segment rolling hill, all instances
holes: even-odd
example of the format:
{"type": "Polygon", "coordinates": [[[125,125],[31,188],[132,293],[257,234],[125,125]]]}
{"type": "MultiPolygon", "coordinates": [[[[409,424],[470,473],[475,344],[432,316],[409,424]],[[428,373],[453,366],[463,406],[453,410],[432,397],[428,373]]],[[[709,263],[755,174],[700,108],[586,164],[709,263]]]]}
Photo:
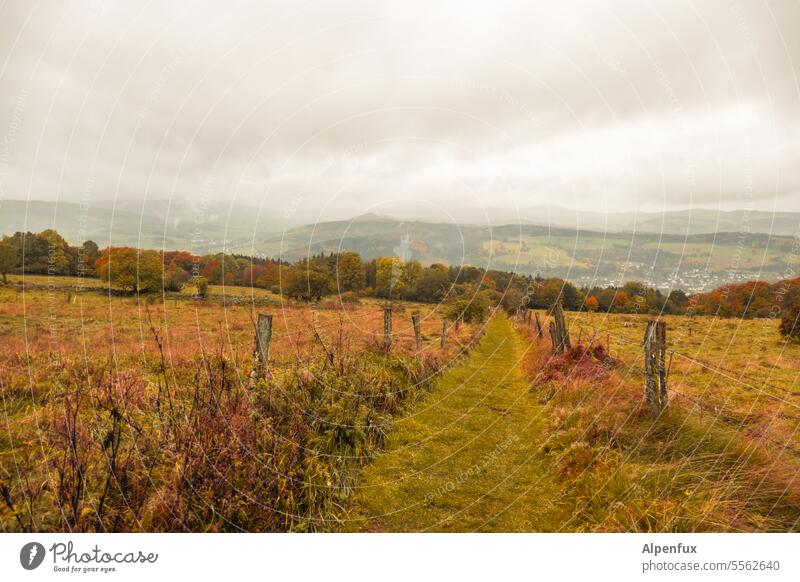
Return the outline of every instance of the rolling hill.
{"type": "Polygon", "coordinates": [[[635,278],[660,287],[678,286],[689,291],[706,291],[726,284],[755,279],[776,280],[784,277],[793,248],[793,238],[779,233],[794,233],[800,223],[800,213],[720,212],[700,209],[655,214],[633,213],[605,214],[583,212],[578,216],[566,209],[530,207],[505,224],[493,224],[505,215],[488,210],[482,222],[467,209],[453,210],[464,222],[438,223],[368,214],[351,219],[294,226],[264,209],[226,202],[203,204],[186,200],[146,200],[93,201],[89,207],[67,202],[0,200],[0,233],[9,234],[19,230],[39,231],[53,227],[74,243],[93,238],[102,247],[109,244],[187,250],[200,254],[222,250],[249,255],[257,254],[292,261],[313,254],[351,250],[365,257],[397,256],[429,263],[462,264],[567,278],[577,283],[604,285],[635,278]],[[525,216],[546,224],[524,223],[525,216]]]}
{"type": "Polygon", "coordinates": [[[520,273],[564,277],[582,284],[602,284],[629,279],[639,279],[660,287],[678,286],[691,291],[711,289],[722,284],[759,278],[768,280],[780,278],[792,249],[792,238],[758,233],[727,233],[686,235],[665,235],[642,232],[603,232],[531,225],[505,225],[496,227],[405,221],[369,214],[347,221],[326,222],[298,227],[233,249],[243,254],[261,254],[293,261],[310,255],[348,250],[360,253],[362,257],[395,256],[418,260],[423,263],[467,264],[491,269],[514,270],[520,273]]]}
{"type": "Polygon", "coordinates": [[[109,200],[93,201],[87,205],[70,202],[0,200],[0,235],[10,235],[17,231],[38,232],[52,227],[74,244],[90,239],[95,241],[102,247],[110,245],[190,250],[199,253],[216,251],[229,244],[251,239],[257,228],[262,235],[281,228],[272,217],[259,216],[257,208],[220,202],[203,204],[183,200],[167,200],[155,199],[145,201],[135,200],[109,200]]]}

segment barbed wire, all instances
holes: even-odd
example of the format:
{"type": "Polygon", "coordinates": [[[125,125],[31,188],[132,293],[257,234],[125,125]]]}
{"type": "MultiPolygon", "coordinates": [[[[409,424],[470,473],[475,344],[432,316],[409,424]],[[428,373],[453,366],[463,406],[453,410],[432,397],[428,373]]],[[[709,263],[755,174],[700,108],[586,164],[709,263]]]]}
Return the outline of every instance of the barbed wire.
{"type": "MultiPolygon", "coordinates": [[[[800,406],[785,399],[780,396],[745,381],[741,377],[737,377],[735,372],[721,366],[681,352],[673,348],[668,348],[666,351],[672,355],[677,356],[700,366],[705,369],[736,382],[745,387],[759,392],[769,397],[782,402],[796,408],[800,409],[800,406]]],[[[619,343],[631,346],[640,346],[643,344],[625,338],[606,329],[600,329],[589,324],[582,324],[581,327],[585,327],[594,331],[598,334],[606,334],[619,343]]],[[[785,392],[786,388],[775,385],[765,381],[758,380],[763,386],[771,388],[780,392],[785,392]]]]}
{"type": "MultiPolygon", "coordinates": [[[[733,372],[727,369],[688,355],[673,349],[668,349],[667,352],[698,365],[711,372],[729,379],[789,406],[795,408],[800,409],[798,405],[767,391],[763,390],[736,377],[733,372]]],[[[689,401],[702,411],[710,412],[728,422],[743,424],[746,420],[730,416],[723,413],[720,407],[702,401],[680,390],[670,387],[669,392],[689,401]]],[[[588,328],[595,332],[589,342],[589,346],[599,334],[604,334],[625,345],[642,347],[643,343],[633,341],[613,333],[606,329],[602,330],[589,324],[582,324],[579,328],[588,328]]],[[[759,439],[775,446],[787,449],[796,455],[800,456],[800,448],[793,445],[787,440],[780,441],[763,434],[758,436],[759,439]]],[[[644,375],[646,370],[634,363],[625,360],[626,367],[644,375]]],[[[784,389],[764,381],[764,385],[780,390],[784,389]]]]}

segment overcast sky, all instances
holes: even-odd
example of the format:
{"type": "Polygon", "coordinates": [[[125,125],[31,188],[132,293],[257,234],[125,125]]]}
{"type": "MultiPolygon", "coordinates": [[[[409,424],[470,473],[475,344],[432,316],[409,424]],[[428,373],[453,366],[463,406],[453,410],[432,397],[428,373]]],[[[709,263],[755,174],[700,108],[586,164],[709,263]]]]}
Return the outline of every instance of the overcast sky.
{"type": "Polygon", "coordinates": [[[244,202],[285,218],[314,208],[324,215],[413,209],[438,220],[452,208],[550,205],[612,211],[705,207],[800,210],[800,5],[797,1],[593,2],[382,2],[88,1],[84,2],[13,0],[0,4],[0,199],[54,199],[90,202],[101,199],[164,198],[244,202]]]}

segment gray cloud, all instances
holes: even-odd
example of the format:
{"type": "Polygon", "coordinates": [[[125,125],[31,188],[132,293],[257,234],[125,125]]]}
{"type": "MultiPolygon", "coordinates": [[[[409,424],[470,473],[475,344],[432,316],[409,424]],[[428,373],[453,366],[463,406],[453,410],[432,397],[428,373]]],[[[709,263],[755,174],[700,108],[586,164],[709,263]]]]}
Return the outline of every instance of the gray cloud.
{"type": "Polygon", "coordinates": [[[338,215],[403,208],[446,213],[449,206],[505,207],[553,204],[597,210],[666,209],[695,206],[800,210],[800,93],[796,65],[800,59],[800,5],[791,0],[761,4],[729,2],[614,3],[440,2],[148,2],[95,2],[66,4],[55,0],[36,3],[13,1],[0,6],[0,140],[0,198],[66,199],[197,197],[201,194],[261,206],[265,222],[278,215],[308,218],[324,209],[338,215]]]}

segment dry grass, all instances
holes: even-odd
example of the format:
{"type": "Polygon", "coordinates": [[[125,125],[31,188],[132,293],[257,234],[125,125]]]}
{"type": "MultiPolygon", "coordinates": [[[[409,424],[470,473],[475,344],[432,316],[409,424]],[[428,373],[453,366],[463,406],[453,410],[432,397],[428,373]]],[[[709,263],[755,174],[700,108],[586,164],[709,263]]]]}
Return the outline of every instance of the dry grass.
{"type": "MultiPolygon", "coordinates": [[[[761,437],[699,409],[685,399],[675,398],[669,411],[654,421],[643,401],[643,380],[636,363],[638,345],[612,344],[614,358],[608,355],[596,336],[592,346],[577,346],[568,353],[553,357],[549,339],[539,338],[518,321],[516,333],[504,318],[494,318],[483,341],[465,363],[444,375],[430,394],[411,408],[390,434],[386,449],[364,472],[357,497],[359,517],[351,526],[372,531],[561,531],[578,532],[797,531],[800,527],[800,467],[797,456],[785,448],[767,445],[761,437]]],[[[632,341],[643,334],[645,318],[610,316],[603,323],[632,341]]],[[[566,313],[577,342],[579,320],[587,328],[597,317],[566,313]]],[[[775,425],[773,438],[790,438],[793,432],[782,433],[775,425]]],[[[740,398],[767,407],[747,391],[740,398]]],[[[738,390],[730,385],[717,390],[738,390]]]]}
{"type": "MultiPolygon", "coordinates": [[[[690,409],[710,422],[723,425],[762,441],[763,446],[788,449],[800,455],[800,343],[785,340],[778,332],[778,321],[767,319],[746,320],[705,317],[666,316],[668,350],[676,352],[667,354],[670,390],[673,402],[690,409]]],[[[641,378],[642,352],[640,346],[648,316],[570,313],[569,317],[573,339],[580,333],[585,344],[595,335],[594,340],[608,345],[610,333],[611,353],[625,363],[627,376],[641,378]]]]}
{"type": "Polygon", "coordinates": [[[613,363],[607,375],[600,377],[584,374],[579,364],[572,375],[567,364],[557,382],[547,381],[548,371],[557,360],[550,353],[550,342],[520,325],[535,347],[526,365],[535,391],[549,410],[548,453],[578,499],[566,528],[621,531],[794,531],[800,528],[800,458],[797,445],[800,420],[796,413],[800,399],[791,392],[799,372],[786,355],[797,353],[799,347],[782,342],[773,323],[759,320],[739,321],[698,318],[667,317],[669,349],[726,368],[724,374],[675,355],[669,373],[670,410],[653,422],[642,398],[641,344],[647,316],[567,313],[574,344],[580,335],[584,343],[607,346],[610,335],[613,363]],[[773,376],[758,369],[758,355],[766,351],[773,362],[785,362],[773,376]],[[779,400],[771,393],[780,389],[779,400]]]}
{"type": "Polygon", "coordinates": [[[394,340],[390,353],[382,349],[383,314],[377,302],[343,305],[333,301],[317,306],[220,300],[196,301],[180,296],[161,298],[113,296],[96,291],[0,286],[0,405],[3,411],[0,450],[0,530],[86,531],[279,530],[336,529],[353,472],[374,447],[379,447],[391,417],[424,389],[432,375],[465,350],[477,328],[466,326],[448,332],[448,348],[439,349],[440,317],[432,306],[397,304],[394,310],[394,340]],[[252,389],[248,388],[253,346],[253,319],[258,311],[275,315],[269,377],[252,389]],[[417,351],[410,321],[411,309],[422,311],[423,347],[417,351]]]}

